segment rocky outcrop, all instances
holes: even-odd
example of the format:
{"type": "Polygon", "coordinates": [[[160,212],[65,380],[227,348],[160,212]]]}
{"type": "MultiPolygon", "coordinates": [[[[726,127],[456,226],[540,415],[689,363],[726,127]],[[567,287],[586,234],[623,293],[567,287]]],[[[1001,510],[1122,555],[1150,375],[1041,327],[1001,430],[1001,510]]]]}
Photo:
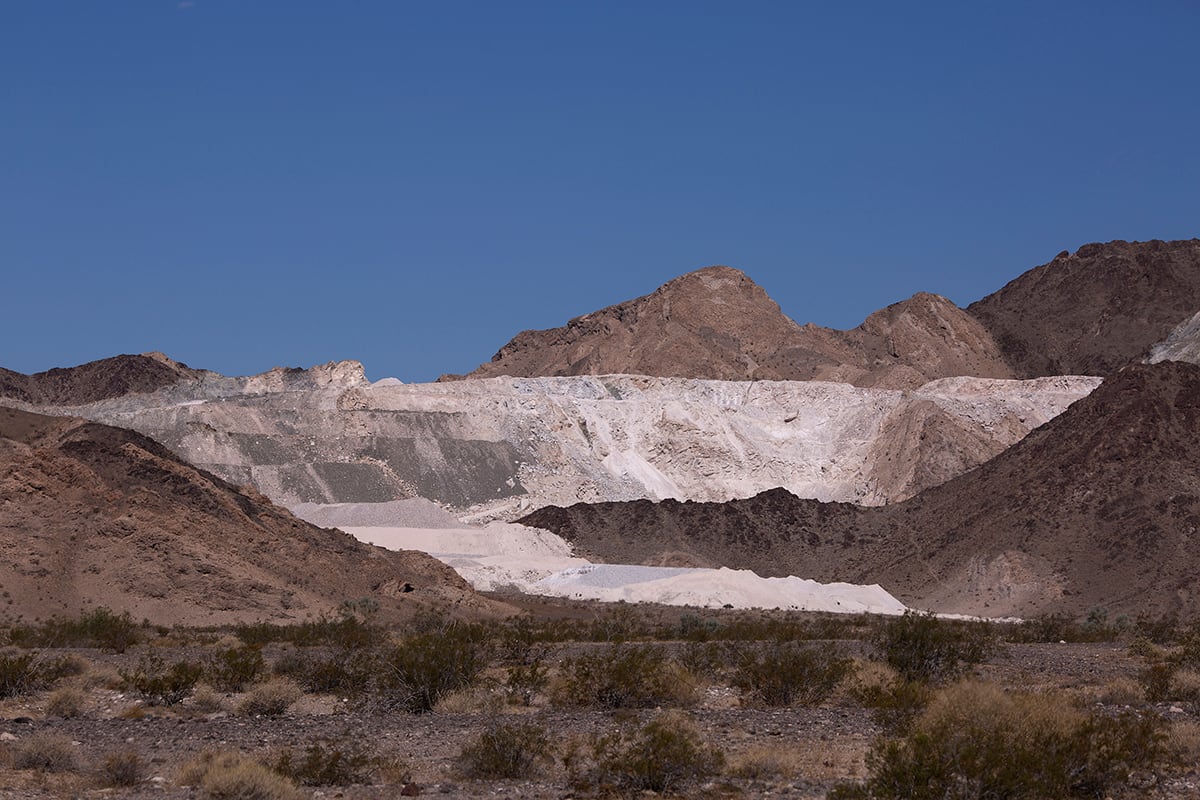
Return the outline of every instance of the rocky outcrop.
{"type": "Polygon", "coordinates": [[[520,376],[524,377],[623,374],[727,380],[826,380],[890,388],[915,388],[935,378],[964,375],[1003,378],[1013,377],[986,328],[945,298],[923,293],[873,314],[857,329],[841,331],[794,323],[762,289],[740,271],[727,267],[709,267],[672,280],[651,294],[573,319],[559,329],[521,332],[488,362],[465,377],[520,376]]]}
{"type": "Polygon", "coordinates": [[[0,368],[0,397],[25,403],[43,405],[77,405],[137,393],[149,393],[175,384],[199,379],[204,373],[172,360],[160,353],[147,353],[140,355],[121,355],[67,368],[57,368],[30,375],[0,368]]]}
{"type": "Polygon", "coordinates": [[[1018,377],[1070,374],[1108,375],[1127,363],[1143,358],[1154,344],[1164,340],[1174,328],[1200,311],[1200,239],[1180,241],[1114,242],[1083,245],[1074,253],[1063,251],[1050,262],[1025,273],[1001,289],[967,308],[989,331],[1018,377]]]}
{"type": "Polygon", "coordinates": [[[496,613],[501,608],[475,595],[452,570],[423,553],[386,551],[363,544],[346,534],[305,523],[251,489],[240,489],[187,463],[142,434],[68,417],[47,417],[0,406],[0,580],[7,602],[0,612],[8,620],[71,616],[103,606],[160,624],[215,625],[259,620],[285,622],[334,613],[344,600],[370,596],[379,601],[384,618],[400,618],[421,609],[451,609],[466,615],[496,613]]]}

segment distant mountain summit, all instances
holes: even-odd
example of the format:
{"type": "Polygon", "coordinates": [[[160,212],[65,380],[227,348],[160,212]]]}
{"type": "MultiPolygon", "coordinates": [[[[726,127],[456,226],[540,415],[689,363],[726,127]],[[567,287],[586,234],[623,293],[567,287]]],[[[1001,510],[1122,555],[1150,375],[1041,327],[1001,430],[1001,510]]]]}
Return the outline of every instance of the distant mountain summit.
{"type": "Polygon", "coordinates": [[[1024,273],[998,291],[970,305],[967,310],[984,324],[1000,347],[1009,365],[1021,378],[1065,374],[1107,375],[1128,363],[1147,356],[1152,346],[1165,339],[1200,310],[1200,238],[1180,241],[1113,242],[1086,244],[1073,253],[1064,251],[1048,263],[1024,273]]]}
{"type": "Polygon", "coordinates": [[[964,375],[1005,378],[1012,375],[986,328],[945,298],[923,293],[871,315],[858,329],[842,331],[794,323],[760,287],[738,269],[716,266],[694,271],[666,283],[651,294],[572,319],[564,327],[519,333],[488,362],[466,376],[446,376],[442,379],[497,377],[545,377],[596,374],[628,374],[725,380],[831,380],[863,386],[914,388],[936,378],[964,375]]]}

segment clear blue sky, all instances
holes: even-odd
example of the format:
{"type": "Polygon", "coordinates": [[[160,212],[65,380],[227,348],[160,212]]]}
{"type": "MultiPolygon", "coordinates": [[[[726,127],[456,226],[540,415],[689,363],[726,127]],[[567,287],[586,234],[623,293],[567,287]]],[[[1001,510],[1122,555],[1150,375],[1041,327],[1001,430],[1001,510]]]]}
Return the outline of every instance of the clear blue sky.
{"type": "Polygon", "coordinates": [[[192,365],[235,375],[350,358],[365,362],[369,376],[421,380],[474,368],[521,329],[553,327],[576,315],[650,291],[676,275],[714,263],[746,270],[797,321],[852,328],[873,310],[924,289],[966,305],[1062,250],[1096,240],[1200,237],[1200,4],[1193,2],[665,2],[462,2],[206,0],[9,0],[0,11],[0,365],[26,373],[126,352],[161,350],[192,365]]]}

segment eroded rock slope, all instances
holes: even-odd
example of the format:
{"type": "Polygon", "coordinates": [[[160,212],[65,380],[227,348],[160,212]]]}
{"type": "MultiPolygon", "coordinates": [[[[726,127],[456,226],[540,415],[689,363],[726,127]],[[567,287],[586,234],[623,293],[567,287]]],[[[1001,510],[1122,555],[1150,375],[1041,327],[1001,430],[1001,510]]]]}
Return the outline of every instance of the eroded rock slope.
{"type": "Polygon", "coordinates": [[[989,333],[978,321],[943,297],[922,293],[877,312],[855,329],[844,331],[794,323],[764,291],[741,271],[728,267],[708,267],[670,281],[651,294],[572,319],[563,328],[521,332],[488,362],[465,377],[475,378],[629,374],[726,380],[842,381],[861,386],[916,388],[934,379],[961,375],[997,378],[1014,377],[989,333]]]}
{"type": "Polygon", "coordinates": [[[161,624],[207,625],[259,620],[293,621],[335,612],[342,601],[370,595],[381,602],[384,617],[402,616],[420,608],[455,608],[466,614],[493,612],[493,604],[478,597],[451,569],[422,553],[388,551],[363,544],[344,533],[305,523],[251,490],[241,489],[192,466],[142,434],[68,417],[47,417],[0,406],[0,585],[7,602],[0,610],[4,619],[44,619],[54,615],[73,616],[101,605],[161,624]]]}
{"type": "Polygon", "coordinates": [[[943,481],[990,458],[1094,388],[1096,378],[1051,378],[1028,382],[959,378],[936,381],[912,391],[869,389],[824,382],[729,382],[625,376],[584,376],[565,378],[504,378],[410,385],[391,380],[367,383],[359,365],[350,362],[319,367],[315,377],[224,379],[181,384],[151,395],[136,395],[57,410],[141,431],[200,466],[236,484],[250,484],[280,503],[384,502],[420,495],[482,518],[511,518],[546,504],[645,498],[727,500],[782,486],[802,496],[872,505],[895,501],[943,481]]]}

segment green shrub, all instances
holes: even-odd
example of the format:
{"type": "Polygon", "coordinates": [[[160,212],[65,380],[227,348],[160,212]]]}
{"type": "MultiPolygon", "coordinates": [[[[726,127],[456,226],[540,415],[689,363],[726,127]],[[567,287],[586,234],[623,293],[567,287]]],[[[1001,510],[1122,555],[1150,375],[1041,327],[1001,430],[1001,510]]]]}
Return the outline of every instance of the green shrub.
{"type": "Polygon", "coordinates": [[[420,634],[410,637],[382,657],[378,666],[379,672],[368,706],[378,710],[401,710],[413,713],[425,713],[432,710],[440,698],[451,692],[466,688],[472,684],[486,663],[483,648],[469,629],[454,627],[441,632],[420,634]]]}
{"type": "Polygon", "coordinates": [[[278,642],[288,642],[302,647],[323,646],[334,646],[348,651],[379,646],[386,642],[388,637],[387,631],[380,626],[352,616],[345,616],[334,619],[327,618],[288,625],[278,625],[267,623],[259,623],[234,627],[234,634],[246,645],[262,645],[278,642]]]}
{"type": "Polygon", "coordinates": [[[583,775],[583,781],[603,791],[614,791],[631,794],[646,792],[668,793],[677,791],[690,782],[717,774],[724,768],[725,758],[722,752],[705,744],[693,722],[681,712],[665,712],[632,732],[620,731],[601,737],[593,742],[593,767],[583,775]]]}
{"type": "Polygon", "coordinates": [[[474,779],[518,779],[532,777],[537,771],[539,762],[553,761],[552,749],[549,737],[541,727],[530,723],[494,724],[486,729],[460,752],[458,762],[459,768],[466,777],[474,779]]]}
{"type": "Polygon", "coordinates": [[[520,663],[508,667],[505,688],[511,702],[525,706],[530,706],[535,696],[546,688],[549,683],[549,668],[543,664],[539,659],[530,663],[520,663]]]}
{"type": "Polygon", "coordinates": [[[985,660],[997,647],[995,633],[988,624],[980,622],[964,622],[939,619],[934,615],[909,611],[882,624],[874,641],[887,663],[897,670],[905,680],[943,681],[959,676],[967,667],[985,660]]]}
{"type": "Polygon", "coordinates": [[[149,705],[171,706],[180,703],[190,695],[205,671],[202,665],[186,661],[179,661],[168,667],[164,664],[162,657],[155,653],[148,653],[141,657],[136,668],[132,670],[118,670],[122,680],[122,688],[138,692],[149,705]]]}
{"type": "Polygon", "coordinates": [[[53,619],[36,625],[18,625],[9,630],[9,639],[13,644],[24,647],[46,647],[91,646],[122,653],[142,639],[142,631],[127,612],[118,615],[106,608],[99,608],[72,620],[53,619]]]}
{"type": "Polygon", "coordinates": [[[1003,798],[1102,797],[1133,770],[1153,770],[1165,754],[1164,724],[1158,717],[1129,714],[1114,718],[1085,713],[1061,694],[1007,693],[992,685],[965,682],[940,692],[903,738],[880,740],[867,755],[869,777],[862,787],[843,786],[830,797],[881,800],[941,800],[948,797],[1003,798]]]}
{"type": "Polygon", "coordinates": [[[260,645],[245,645],[241,647],[234,647],[222,649],[215,653],[210,662],[206,674],[208,681],[217,689],[228,692],[243,692],[246,686],[254,682],[265,667],[260,645]]]}
{"type": "Polygon", "coordinates": [[[328,657],[309,657],[299,654],[276,664],[275,673],[289,676],[296,680],[309,692],[355,697],[365,694],[380,668],[380,655],[371,650],[361,650],[328,657]]]}
{"type": "Polygon", "coordinates": [[[79,660],[71,656],[50,659],[37,652],[17,654],[0,654],[0,697],[14,697],[46,689],[65,676],[77,674],[83,669],[79,660]]]}
{"type": "Polygon", "coordinates": [[[355,743],[348,742],[312,743],[299,755],[289,749],[279,753],[271,765],[272,769],[294,782],[304,786],[345,786],[371,783],[380,766],[381,760],[355,743]]]}
{"type": "Polygon", "coordinates": [[[100,766],[100,774],[103,784],[109,787],[133,787],[145,781],[146,764],[137,753],[132,751],[120,751],[107,756],[100,766]]]}
{"type": "Polygon", "coordinates": [[[853,662],[828,650],[818,651],[794,642],[775,642],[766,646],[764,650],[746,652],[733,675],[733,685],[741,689],[753,700],[766,706],[815,705],[824,701],[853,670],[853,662]]]}
{"type": "Polygon", "coordinates": [[[557,705],[608,708],[642,708],[689,705],[695,701],[696,687],[691,675],[680,665],[669,659],[656,647],[617,644],[593,655],[586,655],[565,661],[562,668],[562,680],[552,698],[557,705]]]}

